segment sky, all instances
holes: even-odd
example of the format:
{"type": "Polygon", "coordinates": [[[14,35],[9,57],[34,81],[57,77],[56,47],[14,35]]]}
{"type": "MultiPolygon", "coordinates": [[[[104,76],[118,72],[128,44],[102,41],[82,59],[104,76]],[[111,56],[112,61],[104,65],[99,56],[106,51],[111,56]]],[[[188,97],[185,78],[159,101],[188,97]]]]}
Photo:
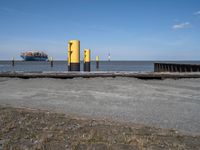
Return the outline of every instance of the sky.
{"type": "Polygon", "coordinates": [[[20,53],[29,50],[43,50],[50,56],[57,60],[67,60],[67,44],[69,40],[78,39],[81,43],[81,59],[85,48],[91,49],[93,60],[97,54],[102,61],[107,59],[109,52],[111,56],[111,60],[200,60],[200,0],[0,0],[0,60],[7,60],[13,58],[20,59],[20,53]]]}

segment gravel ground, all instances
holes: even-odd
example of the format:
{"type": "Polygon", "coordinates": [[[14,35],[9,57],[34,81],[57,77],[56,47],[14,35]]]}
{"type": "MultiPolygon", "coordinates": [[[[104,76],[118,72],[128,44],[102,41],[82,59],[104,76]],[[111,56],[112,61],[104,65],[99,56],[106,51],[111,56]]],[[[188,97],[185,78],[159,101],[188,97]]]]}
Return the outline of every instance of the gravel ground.
{"type": "Polygon", "coordinates": [[[38,149],[47,150],[95,150],[200,150],[200,136],[184,135],[174,130],[168,130],[151,127],[132,124],[119,123],[105,120],[99,120],[75,118],[62,114],[54,113],[47,111],[41,111],[30,109],[23,109],[0,106],[0,149],[9,150],[40,150],[38,149]]]}
{"type": "Polygon", "coordinates": [[[86,79],[80,78],[64,80],[58,79],[16,79],[0,78],[0,105],[16,107],[26,107],[46,110],[84,117],[103,119],[110,119],[116,121],[137,123],[152,126],[164,128],[173,128],[185,133],[200,135],[200,79],[187,79],[173,80],[169,79],[165,80],[141,80],[133,78],[98,78],[86,79]]]}

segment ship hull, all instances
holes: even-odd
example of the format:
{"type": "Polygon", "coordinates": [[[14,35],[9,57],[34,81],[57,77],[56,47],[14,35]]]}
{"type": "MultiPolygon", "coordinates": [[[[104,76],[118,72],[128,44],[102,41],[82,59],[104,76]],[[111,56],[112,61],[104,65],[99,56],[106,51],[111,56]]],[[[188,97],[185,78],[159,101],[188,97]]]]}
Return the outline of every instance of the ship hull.
{"type": "Polygon", "coordinates": [[[20,56],[22,57],[24,61],[47,61],[48,58],[44,57],[40,57],[26,56],[20,56]]]}

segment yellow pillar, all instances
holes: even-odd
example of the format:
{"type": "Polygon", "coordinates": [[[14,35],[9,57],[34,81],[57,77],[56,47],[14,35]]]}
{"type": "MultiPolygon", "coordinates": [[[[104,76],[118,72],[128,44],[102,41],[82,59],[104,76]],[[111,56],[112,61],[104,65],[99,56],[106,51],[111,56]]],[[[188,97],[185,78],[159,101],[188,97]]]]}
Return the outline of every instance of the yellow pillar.
{"type": "Polygon", "coordinates": [[[68,43],[68,71],[80,71],[80,41],[78,40],[70,40],[68,43]]]}
{"type": "Polygon", "coordinates": [[[84,52],[84,71],[90,71],[90,53],[91,53],[90,49],[85,49],[84,52]]]}

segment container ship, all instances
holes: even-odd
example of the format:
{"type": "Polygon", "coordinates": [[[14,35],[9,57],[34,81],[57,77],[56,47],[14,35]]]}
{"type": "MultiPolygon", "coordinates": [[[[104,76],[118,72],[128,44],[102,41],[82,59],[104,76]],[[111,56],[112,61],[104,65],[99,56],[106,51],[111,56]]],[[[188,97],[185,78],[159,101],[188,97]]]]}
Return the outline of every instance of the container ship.
{"type": "Polygon", "coordinates": [[[48,59],[48,55],[45,53],[41,51],[29,51],[21,53],[21,55],[20,55],[23,59],[25,61],[47,61],[48,59]]]}

